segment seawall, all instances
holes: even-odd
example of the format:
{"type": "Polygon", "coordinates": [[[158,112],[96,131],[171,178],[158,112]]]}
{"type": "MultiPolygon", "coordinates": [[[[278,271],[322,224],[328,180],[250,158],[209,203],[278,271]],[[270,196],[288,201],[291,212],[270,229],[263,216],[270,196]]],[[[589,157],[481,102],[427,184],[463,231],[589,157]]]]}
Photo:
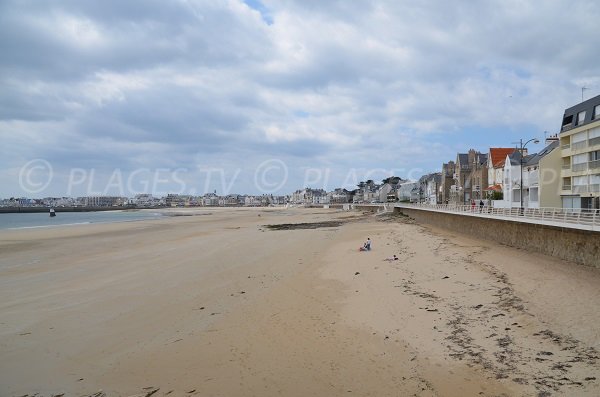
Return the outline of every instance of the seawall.
{"type": "Polygon", "coordinates": [[[583,265],[600,268],[600,232],[588,231],[561,227],[527,223],[510,220],[506,220],[429,211],[415,208],[403,208],[395,207],[396,211],[415,219],[418,223],[430,225],[515,247],[548,255],[583,265]]]}

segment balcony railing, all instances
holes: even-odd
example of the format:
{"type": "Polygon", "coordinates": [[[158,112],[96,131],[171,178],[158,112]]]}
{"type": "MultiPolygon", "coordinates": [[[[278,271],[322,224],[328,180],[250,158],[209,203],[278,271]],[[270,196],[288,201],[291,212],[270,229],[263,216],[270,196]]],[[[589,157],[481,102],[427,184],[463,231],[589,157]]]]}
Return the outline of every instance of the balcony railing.
{"type": "Polygon", "coordinates": [[[569,164],[563,164],[562,167],[563,170],[567,170],[571,168],[571,165],[569,164]]]}
{"type": "Polygon", "coordinates": [[[562,186],[562,190],[565,191],[571,191],[572,187],[572,185],[568,184],[563,184],[562,186]]]}
{"type": "Polygon", "coordinates": [[[588,164],[589,169],[596,169],[600,168],[600,160],[592,160],[594,161],[590,161],[588,164]]]}
{"type": "Polygon", "coordinates": [[[591,146],[600,145],[600,137],[597,137],[589,139],[589,146],[591,146]]]}
{"type": "Polygon", "coordinates": [[[571,147],[573,151],[574,150],[578,150],[583,149],[587,147],[588,143],[587,141],[582,141],[580,142],[572,143],[571,147]]]}
{"type": "Polygon", "coordinates": [[[596,193],[600,192],[600,184],[591,184],[590,186],[589,184],[589,189],[588,189],[590,193],[596,193]]]}
{"type": "Polygon", "coordinates": [[[570,148],[571,145],[569,144],[563,144],[561,147],[561,149],[565,150],[570,148]]]}
{"type": "Polygon", "coordinates": [[[575,172],[586,171],[588,166],[588,164],[586,163],[579,163],[577,164],[573,164],[572,167],[572,171],[575,172]]]}
{"type": "Polygon", "coordinates": [[[573,187],[573,193],[587,193],[589,189],[588,190],[588,185],[577,185],[573,187]]]}

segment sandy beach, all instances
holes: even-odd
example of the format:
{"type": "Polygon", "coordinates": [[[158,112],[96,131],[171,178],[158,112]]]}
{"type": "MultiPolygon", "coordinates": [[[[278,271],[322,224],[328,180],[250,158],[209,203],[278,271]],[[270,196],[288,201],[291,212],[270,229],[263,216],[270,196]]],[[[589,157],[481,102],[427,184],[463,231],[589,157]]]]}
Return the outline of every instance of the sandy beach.
{"type": "Polygon", "coordinates": [[[0,396],[44,395],[87,396],[150,396],[592,396],[600,396],[600,271],[555,259],[418,225],[403,217],[317,209],[240,209],[177,210],[178,216],[146,221],[0,232],[0,396]],[[357,252],[368,236],[374,241],[371,252],[357,252]],[[385,261],[396,254],[398,261],[385,261]]]}

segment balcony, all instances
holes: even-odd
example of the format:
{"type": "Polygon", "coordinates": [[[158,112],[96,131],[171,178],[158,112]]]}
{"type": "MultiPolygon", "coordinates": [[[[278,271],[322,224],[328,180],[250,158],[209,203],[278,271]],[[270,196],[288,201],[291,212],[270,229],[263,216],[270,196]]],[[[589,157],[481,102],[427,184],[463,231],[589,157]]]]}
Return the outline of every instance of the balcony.
{"type": "Polygon", "coordinates": [[[562,186],[562,190],[565,191],[571,191],[572,187],[572,185],[570,184],[563,184],[562,186]]]}
{"type": "Polygon", "coordinates": [[[573,193],[586,193],[589,191],[588,186],[589,185],[577,185],[573,187],[573,193]]]}
{"type": "Polygon", "coordinates": [[[584,149],[587,147],[588,143],[587,141],[580,141],[582,142],[577,142],[572,144],[571,146],[572,150],[579,150],[584,149]]]}
{"type": "Polygon", "coordinates": [[[588,163],[579,163],[577,164],[573,164],[572,166],[572,170],[573,172],[577,172],[586,171],[588,168],[588,163]]]}
{"type": "Polygon", "coordinates": [[[600,168],[600,160],[593,160],[588,163],[588,168],[591,169],[596,169],[600,168]]]}
{"type": "Polygon", "coordinates": [[[591,146],[600,145],[600,137],[596,137],[596,138],[589,139],[588,144],[589,142],[589,146],[591,146]]]}
{"type": "Polygon", "coordinates": [[[571,145],[569,144],[563,144],[561,147],[562,151],[563,150],[569,149],[571,145]]]}
{"type": "Polygon", "coordinates": [[[590,184],[589,187],[588,191],[591,193],[596,193],[600,192],[600,184],[590,184]]]}
{"type": "Polygon", "coordinates": [[[568,131],[572,129],[573,129],[573,125],[571,124],[566,125],[562,126],[561,131],[562,132],[568,131]]]}
{"type": "Polygon", "coordinates": [[[569,170],[571,167],[571,165],[569,164],[563,164],[562,167],[563,170],[569,170]]]}

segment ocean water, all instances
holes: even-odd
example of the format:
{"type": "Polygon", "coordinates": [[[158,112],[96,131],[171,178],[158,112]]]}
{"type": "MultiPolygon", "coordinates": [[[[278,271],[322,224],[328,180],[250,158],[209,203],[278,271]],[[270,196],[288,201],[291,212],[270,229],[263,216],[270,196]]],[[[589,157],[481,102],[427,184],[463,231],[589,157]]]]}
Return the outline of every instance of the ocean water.
{"type": "Polygon", "coordinates": [[[99,212],[57,212],[57,217],[50,217],[48,212],[38,213],[16,213],[0,214],[0,230],[7,229],[13,229],[34,228],[96,223],[108,223],[134,221],[149,219],[156,219],[162,217],[161,213],[149,211],[103,211],[99,212]]]}

